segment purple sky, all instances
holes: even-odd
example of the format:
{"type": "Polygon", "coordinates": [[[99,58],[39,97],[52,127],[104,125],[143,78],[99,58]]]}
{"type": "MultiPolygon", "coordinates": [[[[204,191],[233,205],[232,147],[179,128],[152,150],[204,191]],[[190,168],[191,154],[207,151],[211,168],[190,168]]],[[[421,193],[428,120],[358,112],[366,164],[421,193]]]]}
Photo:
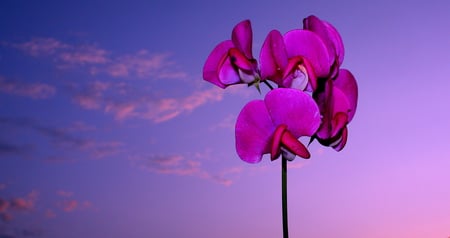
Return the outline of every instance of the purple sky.
{"type": "Polygon", "coordinates": [[[0,1],[0,238],[25,237],[73,238],[86,237],[218,237],[282,237],[280,160],[272,162],[266,157],[260,164],[247,164],[237,157],[234,146],[234,122],[241,108],[250,100],[263,97],[253,88],[235,86],[222,90],[202,80],[202,67],[209,53],[217,43],[230,37],[233,26],[244,19],[251,19],[254,33],[253,53],[256,57],[267,33],[274,28],[282,32],[301,27],[301,19],[313,14],[332,23],[341,34],[346,49],[343,67],[349,69],[356,77],[359,87],[359,103],[355,117],[349,126],[349,138],[346,148],[338,153],[315,142],[310,146],[311,160],[298,159],[290,164],[288,183],[290,230],[291,237],[399,238],[450,237],[450,93],[450,30],[449,1],[279,1],[179,1],[75,1],[63,4],[59,1],[0,1]]]}

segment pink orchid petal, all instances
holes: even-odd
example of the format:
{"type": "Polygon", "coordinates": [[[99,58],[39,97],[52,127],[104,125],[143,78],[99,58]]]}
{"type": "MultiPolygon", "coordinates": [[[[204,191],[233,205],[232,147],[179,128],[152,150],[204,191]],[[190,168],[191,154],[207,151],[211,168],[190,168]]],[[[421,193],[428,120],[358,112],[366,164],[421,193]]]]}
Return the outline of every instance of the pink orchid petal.
{"type": "Polygon", "coordinates": [[[308,60],[300,56],[295,56],[297,57],[290,58],[286,67],[285,68],[283,76],[283,82],[282,86],[285,87],[291,87],[291,83],[288,79],[289,75],[293,73],[298,67],[298,65],[303,65],[306,69],[308,76],[308,82],[312,89],[314,91],[317,87],[317,79],[314,72],[312,67],[308,60]]]}
{"type": "Polygon", "coordinates": [[[296,155],[306,159],[310,158],[310,154],[306,147],[289,131],[285,131],[281,139],[282,139],[282,143],[291,153],[296,154],[296,155]]]}
{"type": "Polygon", "coordinates": [[[248,59],[252,59],[253,58],[252,51],[252,31],[251,24],[250,20],[244,20],[236,25],[233,30],[231,39],[236,48],[242,52],[248,59]]]}
{"type": "Polygon", "coordinates": [[[236,150],[239,157],[243,160],[249,163],[256,163],[261,161],[262,155],[270,152],[271,148],[270,143],[275,127],[263,100],[254,100],[245,105],[238,116],[235,128],[236,144],[236,150]]]}
{"type": "Polygon", "coordinates": [[[247,58],[246,57],[241,51],[236,48],[231,48],[229,51],[230,61],[240,69],[252,72],[254,70],[252,62],[247,58]]]}
{"type": "Polygon", "coordinates": [[[287,126],[283,124],[284,125],[279,125],[275,130],[272,137],[271,152],[271,159],[272,161],[277,159],[280,156],[281,152],[281,147],[280,147],[282,139],[283,134],[286,132],[287,126]]]}
{"type": "Polygon", "coordinates": [[[334,81],[334,83],[335,87],[339,88],[346,97],[349,104],[348,120],[351,121],[353,118],[356,111],[357,106],[358,94],[358,87],[355,79],[351,72],[345,69],[340,69],[337,77],[334,81]]]}
{"type": "Polygon", "coordinates": [[[339,143],[335,145],[331,145],[333,146],[331,147],[337,151],[341,151],[345,146],[347,141],[348,134],[348,130],[347,127],[344,127],[342,133],[339,143]]]}
{"type": "Polygon", "coordinates": [[[317,102],[318,103],[322,113],[322,123],[317,133],[316,132],[317,137],[323,140],[328,140],[333,138],[345,127],[349,120],[348,114],[350,110],[350,106],[347,98],[345,94],[338,88],[334,86],[334,80],[328,80],[325,86],[324,92],[318,97],[317,102]]]}
{"type": "Polygon", "coordinates": [[[240,82],[240,78],[233,66],[228,56],[224,61],[219,71],[219,81],[224,85],[230,85],[235,84],[240,82]]]}
{"type": "Polygon", "coordinates": [[[289,58],[297,56],[301,56],[305,58],[310,62],[313,67],[317,77],[326,77],[329,75],[331,67],[334,61],[334,57],[330,56],[327,48],[325,44],[321,38],[316,34],[310,31],[304,30],[291,30],[284,35],[285,44],[287,53],[289,58]]]}
{"type": "Polygon", "coordinates": [[[285,124],[294,137],[307,136],[312,136],[320,126],[320,115],[318,107],[312,98],[307,94],[300,90],[287,88],[279,88],[269,92],[265,98],[265,103],[270,114],[274,124],[277,125],[285,124]]]}
{"type": "Polygon", "coordinates": [[[222,42],[215,47],[208,57],[205,63],[203,70],[203,76],[204,80],[212,83],[222,88],[226,88],[227,85],[223,83],[219,80],[219,73],[223,64],[227,57],[229,51],[233,46],[232,41],[228,40],[222,42]]]}
{"type": "Polygon", "coordinates": [[[347,113],[339,112],[335,114],[332,120],[331,135],[331,137],[334,137],[347,125],[348,121],[348,117],[347,113]]]}
{"type": "Polygon", "coordinates": [[[311,15],[303,20],[303,28],[311,31],[319,35],[327,46],[330,56],[335,56],[339,67],[342,63],[344,58],[344,47],[342,39],[339,33],[334,26],[327,22],[322,20],[315,16],[311,15]]]}
{"type": "Polygon", "coordinates": [[[268,78],[273,81],[279,85],[281,85],[282,81],[282,74],[284,69],[288,63],[288,60],[283,37],[280,32],[276,30],[272,30],[267,36],[265,40],[261,49],[260,56],[260,60],[261,76],[263,80],[268,78]]]}

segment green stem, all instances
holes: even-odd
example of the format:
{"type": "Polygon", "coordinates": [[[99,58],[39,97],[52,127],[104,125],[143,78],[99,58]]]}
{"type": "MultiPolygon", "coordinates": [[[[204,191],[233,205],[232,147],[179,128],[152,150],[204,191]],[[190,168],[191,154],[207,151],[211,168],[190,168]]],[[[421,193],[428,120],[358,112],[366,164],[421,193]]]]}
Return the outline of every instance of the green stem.
{"type": "Polygon", "coordinates": [[[282,208],[283,228],[283,238],[287,238],[289,237],[288,230],[288,218],[287,199],[287,160],[288,159],[283,156],[282,157],[282,208]]]}

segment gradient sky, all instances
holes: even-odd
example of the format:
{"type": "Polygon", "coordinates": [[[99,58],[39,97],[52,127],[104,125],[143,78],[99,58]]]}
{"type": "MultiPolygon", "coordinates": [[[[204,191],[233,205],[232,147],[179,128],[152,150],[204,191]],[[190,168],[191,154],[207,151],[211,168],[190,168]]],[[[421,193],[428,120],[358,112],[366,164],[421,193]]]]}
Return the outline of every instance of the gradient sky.
{"type": "Polygon", "coordinates": [[[241,108],[250,100],[263,97],[252,88],[237,86],[222,90],[202,80],[202,69],[209,52],[221,41],[229,38],[234,25],[245,19],[251,19],[254,35],[253,53],[256,57],[267,33],[274,28],[282,32],[301,27],[302,19],[312,14],[332,23],[341,34],[346,49],[343,67],[349,69],[356,77],[359,87],[359,102],[357,112],[349,127],[349,138],[346,148],[338,153],[315,142],[310,147],[312,158],[308,161],[299,159],[291,163],[288,176],[290,237],[402,238],[445,238],[450,236],[450,30],[449,1],[281,1],[98,1],[33,1],[3,0],[0,6],[0,238],[25,237],[73,238],[86,237],[212,237],[216,238],[243,237],[274,238],[282,235],[280,161],[271,162],[266,157],[260,164],[247,164],[237,157],[234,146],[234,122],[241,108]]]}

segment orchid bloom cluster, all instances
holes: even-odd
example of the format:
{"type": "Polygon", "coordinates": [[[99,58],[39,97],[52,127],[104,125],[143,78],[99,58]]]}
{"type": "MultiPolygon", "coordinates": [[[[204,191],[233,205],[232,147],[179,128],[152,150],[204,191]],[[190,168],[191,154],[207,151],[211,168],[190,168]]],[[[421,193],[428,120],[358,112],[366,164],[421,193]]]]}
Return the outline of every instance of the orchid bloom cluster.
{"type": "Polygon", "coordinates": [[[203,69],[203,79],[222,88],[237,84],[255,85],[259,92],[259,86],[262,82],[273,89],[266,94],[264,100],[254,100],[245,105],[238,117],[235,128],[237,154],[243,160],[250,163],[260,162],[264,154],[270,154],[271,159],[275,160],[282,154],[291,161],[296,156],[309,159],[310,155],[308,149],[297,139],[303,136],[311,137],[311,142],[315,139],[322,145],[331,147],[338,151],[342,150],[346,143],[348,134],[347,125],[352,119],[356,111],[358,92],[356,81],[350,71],[340,68],[344,58],[344,47],[340,34],[331,24],[312,15],[303,20],[303,29],[295,29],[283,34],[276,30],[272,30],[267,36],[260,51],[259,60],[255,59],[252,53],[252,28],[249,20],[242,21],[234,27],[230,40],[226,40],[218,44],[209,55],[203,69]],[[268,81],[278,85],[275,90],[268,81]]]}

